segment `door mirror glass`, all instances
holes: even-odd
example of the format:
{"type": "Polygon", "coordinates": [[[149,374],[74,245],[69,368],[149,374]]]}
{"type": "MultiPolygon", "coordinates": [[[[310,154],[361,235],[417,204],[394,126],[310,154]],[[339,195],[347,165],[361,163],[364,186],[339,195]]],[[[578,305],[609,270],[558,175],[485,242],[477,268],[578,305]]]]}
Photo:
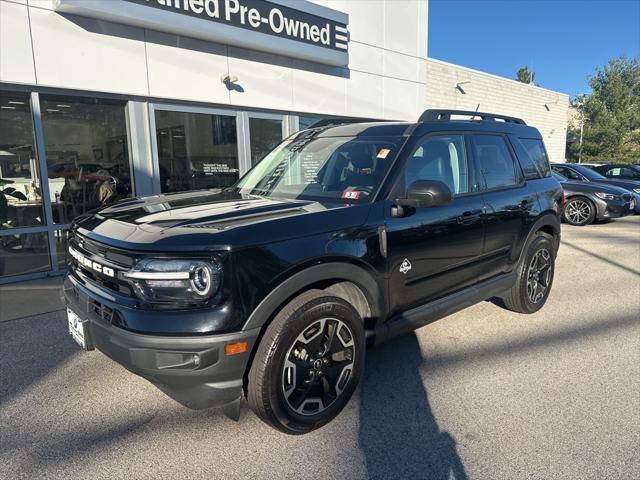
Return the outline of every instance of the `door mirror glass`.
{"type": "Polygon", "coordinates": [[[449,187],[443,182],[435,180],[419,180],[410,184],[407,190],[406,197],[395,202],[401,206],[416,207],[435,207],[447,205],[452,199],[452,193],[449,187]]]}

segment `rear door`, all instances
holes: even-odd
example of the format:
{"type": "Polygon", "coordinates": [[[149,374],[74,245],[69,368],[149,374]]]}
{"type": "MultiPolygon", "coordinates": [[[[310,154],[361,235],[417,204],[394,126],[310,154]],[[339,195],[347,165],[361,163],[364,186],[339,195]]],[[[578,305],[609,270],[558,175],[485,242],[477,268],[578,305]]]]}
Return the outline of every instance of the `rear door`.
{"type": "Polygon", "coordinates": [[[539,212],[539,205],[535,190],[528,184],[506,137],[499,134],[475,134],[470,136],[473,156],[480,174],[478,179],[483,193],[483,222],[485,230],[484,251],[483,255],[485,268],[481,278],[487,278],[511,269],[518,258],[523,240],[528,230],[528,226],[536,217],[539,212]]]}
{"type": "Polygon", "coordinates": [[[404,195],[407,186],[417,180],[439,180],[448,185],[453,194],[453,199],[447,206],[406,208],[403,217],[393,216],[391,205],[386,216],[391,311],[402,311],[428,302],[473,282],[478,273],[478,262],[483,250],[483,229],[481,221],[482,197],[474,180],[473,166],[467,153],[468,147],[462,134],[439,134],[425,137],[417,142],[405,165],[404,170],[394,191],[394,199],[404,195]]]}

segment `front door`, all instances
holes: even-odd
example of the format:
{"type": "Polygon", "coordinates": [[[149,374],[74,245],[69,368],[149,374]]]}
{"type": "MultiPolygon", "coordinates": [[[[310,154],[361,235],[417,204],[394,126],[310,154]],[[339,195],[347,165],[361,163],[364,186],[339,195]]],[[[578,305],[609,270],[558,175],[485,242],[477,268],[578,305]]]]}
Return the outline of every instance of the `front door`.
{"type": "Polygon", "coordinates": [[[405,208],[403,216],[394,216],[390,206],[387,219],[387,239],[389,266],[390,305],[393,312],[406,310],[443,296],[474,282],[483,250],[483,230],[481,215],[483,206],[482,197],[474,180],[474,172],[468,156],[464,135],[440,135],[425,136],[409,158],[399,185],[395,190],[399,196],[403,194],[407,186],[418,180],[440,180],[450,187],[454,199],[446,206],[425,208],[405,208]]]}

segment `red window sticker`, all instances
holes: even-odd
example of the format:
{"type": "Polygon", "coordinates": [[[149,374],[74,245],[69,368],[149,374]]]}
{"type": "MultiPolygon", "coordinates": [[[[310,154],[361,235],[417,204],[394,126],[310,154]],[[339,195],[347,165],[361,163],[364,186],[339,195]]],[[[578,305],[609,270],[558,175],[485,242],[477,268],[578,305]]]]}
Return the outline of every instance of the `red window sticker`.
{"type": "Polygon", "coordinates": [[[342,198],[345,199],[352,199],[356,200],[360,198],[362,193],[361,191],[353,190],[344,190],[342,193],[342,198]]]}

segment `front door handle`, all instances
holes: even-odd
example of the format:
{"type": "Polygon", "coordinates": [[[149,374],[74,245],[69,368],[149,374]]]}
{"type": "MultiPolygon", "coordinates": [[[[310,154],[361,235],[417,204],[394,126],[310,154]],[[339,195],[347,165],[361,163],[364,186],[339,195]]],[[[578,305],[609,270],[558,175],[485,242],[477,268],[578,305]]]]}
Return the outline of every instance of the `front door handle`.
{"type": "Polygon", "coordinates": [[[482,211],[481,209],[475,209],[477,210],[465,211],[461,215],[457,217],[457,223],[461,225],[470,225],[480,220],[480,218],[482,211]]]}

